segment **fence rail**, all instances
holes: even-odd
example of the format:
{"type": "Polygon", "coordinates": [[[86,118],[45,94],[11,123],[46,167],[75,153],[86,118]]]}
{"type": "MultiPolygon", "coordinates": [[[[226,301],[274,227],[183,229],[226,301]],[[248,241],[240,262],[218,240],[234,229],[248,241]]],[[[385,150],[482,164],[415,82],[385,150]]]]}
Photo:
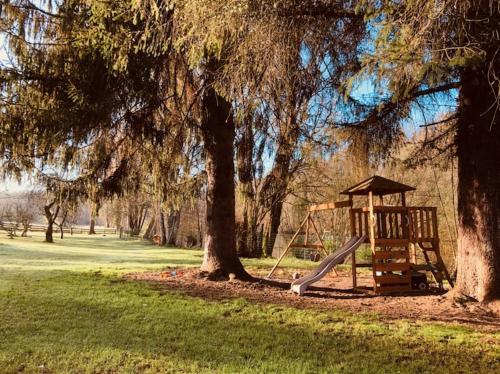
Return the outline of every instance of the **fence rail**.
{"type": "MultiPolygon", "coordinates": [[[[13,222],[4,222],[6,221],[0,223],[0,230],[8,231],[15,235],[17,231],[23,231],[25,227],[21,224],[13,222]]],[[[88,226],[77,226],[75,227],[63,227],[63,232],[69,234],[87,234],[91,228],[88,226]]],[[[47,225],[36,224],[32,224],[28,226],[28,232],[45,232],[47,229],[47,225]]],[[[97,227],[94,229],[96,234],[117,234],[117,228],[101,228],[97,227]]],[[[60,228],[54,224],[54,232],[60,232],[60,228]]]]}

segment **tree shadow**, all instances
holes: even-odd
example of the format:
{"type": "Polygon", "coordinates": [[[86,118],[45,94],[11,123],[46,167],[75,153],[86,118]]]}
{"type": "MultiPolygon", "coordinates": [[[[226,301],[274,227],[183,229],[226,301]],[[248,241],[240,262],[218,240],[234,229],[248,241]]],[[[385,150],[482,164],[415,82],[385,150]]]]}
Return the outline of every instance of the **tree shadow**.
{"type": "MultiPolygon", "coordinates": [[[[16,359],[27,363],[34,357],[42,358],[49,369],[60,364],[68,354],[74,358],[103,351],[109,355],[97,363],[100,371],[119,370],[126,360],[156,360],[172,362],[182,367],[229,372],[276,372],[285,370],[289,372],[336,372],[340,371],[353,372],[422,372],[429,369],[456,370],[455,358],[445,359],[455,351],[446,344],[436,345],[422,340],[412,343],[414,348],[425,349],[426,353],[417,360],[398,344],[392,344],[397,334],[383,326],[352,328],[352,321],[337,315],[260,306],[236,300],[231,302],[210,302],[171,293],[160,294],[147,287],[125,283],[112,284],[85,276],[72,279],[63,276],[57,281],[67,283],[65,291],[61,292],[42,283],[28,291],[24,303],[10,305],[6,317],[29,316],[19,329],[10,326],[3,331],[5,342],[14,339],[31,343],[15,355],[16,359]],[[48,348],[53,352],[51,356],[42,356],[48,348]],[[443,359],[436,362],[436,354],[443,359]]],[[[480,360],[479,352],[470,351],[468,363],[471,368],[478,367],[480,360]]],[[[8,345],[0,343],[0,347],[8,352],[8,345]]]]}

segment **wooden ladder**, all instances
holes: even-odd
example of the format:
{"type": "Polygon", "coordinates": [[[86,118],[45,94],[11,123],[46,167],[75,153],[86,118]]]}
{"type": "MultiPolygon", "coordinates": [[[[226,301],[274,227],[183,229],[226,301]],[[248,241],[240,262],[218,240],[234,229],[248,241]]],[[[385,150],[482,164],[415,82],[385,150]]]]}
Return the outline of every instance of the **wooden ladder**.
{"type": "Polygon", "coordinates": [[[431,244],[430,246],[426,246],[424,241],[420,241],[418,244],[422,251],[427,265],[426,269],[430,271],[433,275],[440,288],[443,288],[443,281],[446,279],[449,283],[451,287],[455,286],[440,254],[439,245],[437,242],[426,242],[431,244]],[[437,262],[433,263],[430,258],[429,253],[434,253],[436,257],[436,261],[437,262]]]}

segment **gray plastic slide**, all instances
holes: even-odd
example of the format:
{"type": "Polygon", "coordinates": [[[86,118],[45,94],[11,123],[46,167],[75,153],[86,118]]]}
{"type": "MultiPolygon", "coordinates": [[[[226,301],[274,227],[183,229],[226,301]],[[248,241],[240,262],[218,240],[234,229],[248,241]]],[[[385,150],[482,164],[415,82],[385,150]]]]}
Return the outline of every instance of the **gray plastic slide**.
{"type": "Polygon", "coordinates": [[[343,261],[347,256],[355,251],[366,239],[366,235],[360,236],[362,237],[354,236],[336,252],[326,257],[312,273],[297,280],[292,283],[291,288],[292,291],[302,296],[308,287],[309,286],[323,278],[333,267],[343,261]]]}

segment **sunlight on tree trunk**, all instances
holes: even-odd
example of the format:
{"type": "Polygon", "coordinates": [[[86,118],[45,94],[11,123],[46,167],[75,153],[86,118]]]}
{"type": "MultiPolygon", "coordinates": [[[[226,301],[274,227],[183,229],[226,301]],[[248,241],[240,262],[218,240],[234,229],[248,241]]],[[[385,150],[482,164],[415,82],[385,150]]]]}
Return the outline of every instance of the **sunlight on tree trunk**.
{"type": "Polygon", "coordinates": [[[459,98],[460,114],[457,137],[459,176],[459,198],[458,211],[459,215],[457,292],[482,301],[500,297],[500,137],[500,122],[496,98],[494,89],[498,84],[491,86],[488,80],[488,64],[484,63],[482,68],[466,69],[462,74],[462,87],[459,98]]]}
{"type": "Polygon", "coordinates": [[[207,87],[203,96],[203,108],[205,112],[202,124],[202,135],[204,143],[205,159],[205,166],[207,175],[206,210],[206,234],[204,246],[204,256],[201,270],[208,272],[212,278],[227,277],[229,273],[233,273],[239,278],[249,278],[237,255],[236,248],[235,225],[235,197],[233,147],[235,135],[235,126],[232,116],[231,104],[215,92],[212,87],[207,87]]]}

